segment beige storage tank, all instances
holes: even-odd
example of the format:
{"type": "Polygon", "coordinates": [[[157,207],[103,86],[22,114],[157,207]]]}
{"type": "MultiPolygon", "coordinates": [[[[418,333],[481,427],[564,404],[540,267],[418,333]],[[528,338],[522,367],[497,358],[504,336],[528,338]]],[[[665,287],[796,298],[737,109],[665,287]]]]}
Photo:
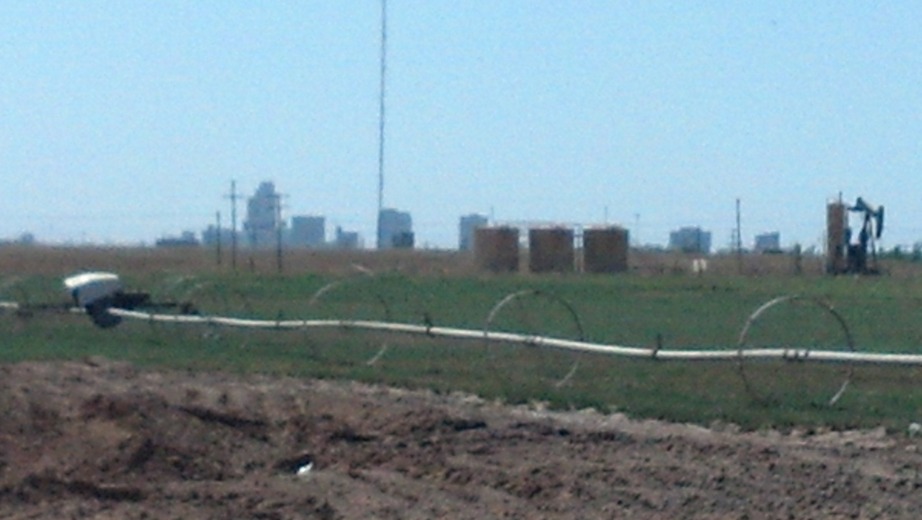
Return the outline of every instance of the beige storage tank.
{"type": "Polygon", "coordinates": [[[847,260],[846,253],[847,245],[846,241],[847,209],[845,204],[841,202],[832,202],[827,205],[827,226],[826,249],[826,272],[832,274],[836,274],[845,272],[847,267],[847,260]]]}
{"type": "Polygon", "coordinates": [[[478,269],[493,272],[516,272],[519,268],[519,229],[511,227],[482,227],[474,230],[474,250],[475,262],[478,269]]]}
{"type": "Polygon", "coordinates": [[[629,234],[627,228],[613,227],[586,229],[583,234],[584,271],[588,273],[616,273],[628,271],[629,234]]]}
{"type": "Polygon", "coordinates": [[[562,228],[529,229],[529,270],[534,273],[555,272],[573,272],[575,267],[575,259],[573,233],[572,229],[562,228]]]}

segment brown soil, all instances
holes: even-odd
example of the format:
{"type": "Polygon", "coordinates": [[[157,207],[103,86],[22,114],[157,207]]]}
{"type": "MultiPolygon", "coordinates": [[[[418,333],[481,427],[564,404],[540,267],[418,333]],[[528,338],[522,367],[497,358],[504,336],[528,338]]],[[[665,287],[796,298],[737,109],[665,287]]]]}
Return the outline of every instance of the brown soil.
{"type": "Polygon", "coordinates": [[[352,383],[204,373],[142,371],[124,364],[95,359],[80,363],[28,363],[0,366],[0,518],[270,518],[365,519],[452,518],[916,518],[922,508],[922,456],[914,439],[881,431],[811,433],[739,432],[728,426],[710,428],[631,419],[592,412],[551,413],[532,407],[509,407],[466,396],[391,389],[352,383]],[[310,461],[313,468],[301,477],[295,472],[310,461]]]}

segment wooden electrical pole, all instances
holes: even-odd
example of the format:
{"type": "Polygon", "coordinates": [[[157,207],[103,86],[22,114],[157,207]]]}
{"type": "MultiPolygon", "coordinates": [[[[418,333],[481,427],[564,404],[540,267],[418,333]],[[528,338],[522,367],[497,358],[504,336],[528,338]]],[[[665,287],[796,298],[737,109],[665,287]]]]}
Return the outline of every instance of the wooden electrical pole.
{"type": "Polygon", "coordinates": [[[216,262],[217,266],[221,266],[222,262],[222,243],[221,214],[219,210],[216,213],[216,262]]]}
{"type": "Polygon", "coordinates": [[[742,243],[741,232],[741,205],[740,200],[738,197],[736,200],[736,243],[735,245],[737,257],[738,274],[743,275],[742,243]]]}
{"type": "Polygon", "coordinates": [[[231,184],[231,193],[224,198],[230,198],[231,204],[232,234],[231,237],[231,259],[232,269],[236,272],[237,266],[238,238],[237,225],[237,213],[236,204],[239,197],[236,191],[236,181],[232,179],[231,184]]]}
{"type": "Polygon", "coordinates": [[[275,217],[276,229],[276,256],[277,272],[282,275],[283,269],[283,225],[281,216],[282,214],[282,203],[281,205],[282,194],[276,193],[274,197],[275,201],[276,219],[275,217]]]}

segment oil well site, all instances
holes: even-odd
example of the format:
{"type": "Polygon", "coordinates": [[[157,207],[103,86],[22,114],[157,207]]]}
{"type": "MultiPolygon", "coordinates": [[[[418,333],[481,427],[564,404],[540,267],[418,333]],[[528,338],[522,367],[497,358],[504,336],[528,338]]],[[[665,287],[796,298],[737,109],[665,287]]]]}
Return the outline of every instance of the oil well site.
{"type": "Polygon", "coordinates": [[[480,230],[475,251],[304,251],[287,253],[280,273],[274,251],[253,252],[235,269],[208,250],[169,249],[5,247],[0,256],[4,341],[0,477],[0,514],[10,517],[131,518],[660,518],[668,516],[695,518],[911,518],[920,507],[920,430],[918,290],[920,265],[908,259],[882,258],[871,248],[876,228],[862,229],[867,249],[849,245],[839,217],[849,208],[829,205],[830,236],[843,239],[828,255],[697,255],[629,250],[625,229],[584,230],[579,242],[568,229],[531,229],[525,239],[509,228],[480,230]]]}

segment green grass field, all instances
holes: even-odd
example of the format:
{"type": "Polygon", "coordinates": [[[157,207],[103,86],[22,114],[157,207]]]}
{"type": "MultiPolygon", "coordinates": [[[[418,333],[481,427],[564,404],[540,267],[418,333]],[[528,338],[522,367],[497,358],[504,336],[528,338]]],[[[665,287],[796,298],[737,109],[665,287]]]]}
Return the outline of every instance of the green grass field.
{"type": "MultiPolygon", "coordinates": [[[[736,362],[684,362],[629,359],[511,345],[342,330],[263,331],[127,322],[112,330],[95,329],[86,317],[40,314],[27,319],[6,314],[0,318],[4,339],[0,362],[104,356],[150,367],[286,374],[303,377],[344,378],[448,392],[463,391],[514,403],[543,402],[560,409],[595,408],[604,412],[621,411],[633,416],[708,424],[720,420],[747,428],[841,428],[885,426],[899,432],[922,415],[922,393],[918,389],[922,368],[856,366],[848,391],[832,407],[827,402],[844,380],[847,366],[786,362],[746,363],[745,371],[760,400],[747,393],[736,362]]],[[[193,301],[204,313],[257,318],[354,318],[482,329],[490,311],[506,294],[533,289],[541,294],[516,299],[497,312],[490,329],[625,345],[673,348],[735,349],[744,322],[759,305],[779,295],[801,294],[830,302],[846,320],[859,351],[922,353],[922,326],[919,319],[922,285],[911,278],[674,276],[560,276],[388,275],[340,278],[310,274],[290,276],[211,273],[192,275],[145,273],[125,275],[126,285],[151,291],[156,299],[193,301]],[[318,290],[336,280],[334,284],[312,301],[318,290]]],[[[846,349],[845,339],[836,321],[816,306],[791,304],[772,309],[753,326],[747,345],[846,349]]],[[[0,299],[22,301],[55,301],[63,299],[59,276],[37,275],[6,279],[0,299]]]]}

